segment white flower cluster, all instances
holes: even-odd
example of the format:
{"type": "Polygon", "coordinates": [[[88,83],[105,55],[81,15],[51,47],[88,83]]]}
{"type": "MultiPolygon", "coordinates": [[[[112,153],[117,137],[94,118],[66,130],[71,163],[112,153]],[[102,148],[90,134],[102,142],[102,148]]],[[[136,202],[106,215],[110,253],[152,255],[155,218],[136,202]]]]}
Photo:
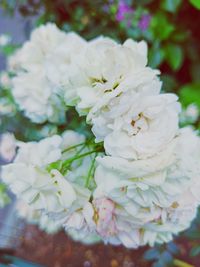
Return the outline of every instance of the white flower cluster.
{"type": "Polygon", "coordinates": [[[17,146],[15,137],[14,136],[14,135],[8,132],[4,133],[5,134],[0,135],[0,159],[1,159],[6,162],[11,162],[14,157],[16,153],[16,146],[17,146]]]}
{"type": "Polygon", "coordinates": [[[73,105],[79,114],[86,117],[86,122],[91,125],[96,141],[87,140],[82,135],[72,131],[66,131],[60,136],[56,135],[37,142],[22,144],[13,163],[2,168],[2,177],[14,193],[34,210],[45,216],[58,227],[63,226],[67,232],[75,238],[88,242],[101,239],[106,243],[121,244],[129,248],[135,248],[142,245],[168,242],[172,236],[187,228],[195,217],[200,200],[200,139],[191,128],[179,129],[179,114],[181,109],[176,95],[161,93],[161,82],[157,76],[159,72],[147,66],[147,47],[144,41],[138,43],[130,39],[121,45],[109,38],[101,37],[87,42],[75,34],[61,32],[55,25],[47,24],[34,31],[29,42],[24,45],[10,61],[11,68],[16,75],[13,81],[13,94],[17,102],[26,115],[36,122],[59,120],[58,113],[63,113],[73,105]]]}
{"type": "Polygon", "coordinates": [[[61,225],[55,224],[55,222],[51,220],[48,216],[41,211],[32,209],[28,204],[21,200],[18,200],[16,204],[17,215],[21,218],[26,220],[29,223],[38,225],[40,229],[45,231],[50,234],[54,234],[55,233],[61,229],[61,225]]]}
{"type": "Polygon", "coordinates": [[[7,34],[0,34],[0,47],[3,47],[7,45],[11,42],[11,37],[7,34]]]}
{"type": "MultiPolygon", "coordinates": [[[[67,76],[67,70],[73,60],[73,55],[79,54],[79,49],[84,41],[74,33],[66,34],[58,29],[54,24],[47,24],[46,26],[42,26],[33,32],[29,41],[10,58],[8,63],[10,71],[14,73],[15,77],[12,79],[13,95],[20,109],[24,111],[26,116],[30,118],[34,122],[41,123],[47,120],[54,122],[59,122],[63,121],[66,107],[63,103],[63,100],[59,91],[50,77],[51,77],[54,72],[54,67],[55,69],[59,63],[59,73],[64,76],[67,76]],[[58,62],[62,59],[64,66],[58,62]],[[48,66],[50,62],[51,67],[48,66]]],[[[52,78],[56,79],[55,74],[52,78]]]]}

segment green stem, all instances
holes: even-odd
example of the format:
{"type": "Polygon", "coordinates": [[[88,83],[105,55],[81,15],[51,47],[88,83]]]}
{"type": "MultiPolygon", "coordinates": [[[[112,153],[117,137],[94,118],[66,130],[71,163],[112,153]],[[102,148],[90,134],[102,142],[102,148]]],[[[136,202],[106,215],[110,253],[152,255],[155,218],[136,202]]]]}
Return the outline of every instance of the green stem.
{"type": "Polygon", "coordinates": [[[85,142],[81,143],[80,143],[76,145],[69,147],[63,150],[62,153],[64,153],[78,147],[83,145],[87,143],[85,142]]]}
{"type": "Polygon", "coordinates": [[[94,167],[97,154],[98,153],[96,153],[92,161],[88,174],[85,184],[85,187],[88,188],[90,181],[91,176],[92,178],[92,174],[94,167]]]}
{"type": "Polygon", "coordinates": [[[85,148],[86,147],[86,143],[77,151],[76,155],[79,155],[85,148]]]}
{"type": "Polygon", "coordinates": [[[79,155],[71,158],[72,159],[67,160],[67,164],[68,163],[74,162],[73,161],[81,158],[86,156],[97,152],[97,150],[91,150],[93,151],[89,151],[85,153],[79,155]]]}
{"type": "Polygon", "coordinates": [[[93,151],[89,151],[85,153],[81,154],[77,156],[77,155],[67,160],[63,163],[62,170],[64,174],[66,171],[66,167],[67,169],[69,165],[74,161],[78,159],[82,158],[91,154],[96,153],[99,151],[97,150],[91,150],[93,151]]]}
{"type": "Polygon", "coordinates": [[[183,261],[178,259],[174,259],[173,264],[175,265],[173,266],[182,267],[194,267],[196,266],[187,263],[183,261]]]}
{"type": "MultiPolygon", "coordinates": [[[[85,148],[85,146],[90,144],[92,140],[93,139],[89,139],[84,142],[74,145],[63,150],[62,153],[64,153],[76,148],[80,146],[84,146],[85,148]]],[[[93,147],[97,147],[100,145],[95,143],[94,142],[93,147]]]]}

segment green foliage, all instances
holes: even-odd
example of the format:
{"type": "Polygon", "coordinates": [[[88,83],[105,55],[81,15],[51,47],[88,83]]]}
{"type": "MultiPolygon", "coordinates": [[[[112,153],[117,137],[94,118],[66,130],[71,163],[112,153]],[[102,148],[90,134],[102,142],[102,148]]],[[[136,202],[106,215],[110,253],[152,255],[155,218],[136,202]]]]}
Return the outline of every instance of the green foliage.
{"type": "Polygon", "coordinates": [[[166,60],[167,62],[174,71],[178,70],[181,66],[183,61],[183,51],[180,45],[172,44],[168,44],[165,48],[165,54],[166,60]]]}
{"type": "Polygon", "coordinates": [[[199,108],[200,110],[200,84],[191,83],[191,84],[184,85],[180,90],[180,97],[181,101],[184,106],[187,106],[192,103],[195,103],[199,108]]]}
{"type": "Polygon", "coordinates": [[[175,26],[168,20],[167,15],[166,15],[159,11],[158,13],[153,16],[151,24],[151,30],[153,34],[153,39],[156,40],[157,38],[161,41],[165,40],[169,38],[173,31],[175,31],[175,26]]]}
{"type": "Polygon", "coordinates": [[[169,12],[175,13],[175,11],[176,13],[181,4],[182,0],[165,0],[161,2],[161,7],[165,10],[169,12]]]}
{"type": "Polygon", "coordinates": [[[200,9],[200,0],[189,0],[190,2],[195,8],[200,9]]]}
{"type": "Polygon", "coordinates": [[[7,193],[7,189],[5,185],[1,183],[0,184],[0,208],[2,208],[11,201],[10,200],[10,199],[7,193]]]}
{"type": "Polygon", "coordinates": [[[195,246],[191,249],[190,254],[191,257],[194,257],[200,254],[200,246],[198,245],[199,246],[195,246]]]}
{"type": "Polygon", "coordinates": [[[166,245],[158,246],[158,245],[148,250],[144,253],[144,258],[149,261],[152,261],[153,263],[152,267],[168,267],[173,266],[174,258],[175,256],[179,254],[179,249],[177,245],[175,243],[171,242],[166,245]]]}
{"type": "Polygon", "coordinates": [[[160,43],[157,41],[155,41],[152,46],[151,50],[149,52],[149,64],[154,68],[155,68],[159,67],[164,60],[165,56],[165,52],[164,48],[162,48],[160,47],[160,43]]]}

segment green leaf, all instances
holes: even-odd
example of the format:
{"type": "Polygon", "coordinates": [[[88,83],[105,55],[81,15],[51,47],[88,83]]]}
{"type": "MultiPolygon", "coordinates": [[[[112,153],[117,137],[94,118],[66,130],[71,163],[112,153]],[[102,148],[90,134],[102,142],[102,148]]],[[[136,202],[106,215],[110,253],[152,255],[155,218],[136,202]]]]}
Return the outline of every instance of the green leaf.
{"type": "Polygon", "coordinates": [[[6,185],[2,183],[0,183],[0,193],[1,195],[4,191],[5,193],[6,187],[6,185]]]}
{"type": "Polygon", "coordinates": [[[162,90],[165,92],[171,92],[176,91],[176,90],[178,87],[178,85],[175,75],[160,74],[162,75],[160,76],[163,83],[162,90]]]}
{"type": "Polygon", "coordinates": [[[62,167],[62,161],[60,160],[55,162],[54,162],[48,165],[46,169],[47,169],[48,173],[49,172],[54,169],[60,170],[62,167]]]}
{"type": "Polygon", "coordinates": [[[161,3],[161,7],[165,10],[169,12],[175,13],[179,7],[182,1],[183,0],[163,0],[161,3]]]}
{"type": "Polygon", "coordinates": [[[8,44],[10,45],[7,45],[2,48],[2,52],[5,56],[9,56],[14,53],[17,48],[17,46],[12,45],[8,44]]]}
{"type": "Polygon", "coordinates": [[[7,189],[6,185],[5,185],[1,183],[0,184],[0,208],[2,208],[10,202],[10,199],[7,193],[7,189]]]}
{"type": "Polygon", "coordinates": [[[184,42],[182,41],[186,40],[187,37],[189,37],[189,32],[187,31],[184,32],[183,30],[183,32],[177,31],[177,28],[176,31],[173,32],[172,36],[171,40],[172,38],[172,41],[177,42],[184,42]]]}
{"type": "Polygon", "coordinates": [[[194,103],[200,108],[200,84],[188,84],[184,86],[183,86],[180,91],[180,97],[181,101],[184,106],[188,106],[189,104],[194,103]]]}
{"type": "Polygon", "coordinates": [[[36,19],[35,25],[38,27],[43,24],[45,24],[46,20],[46,14],[41,15],[37,20],[36,19]]]}
{"type": "Polygon", "coordinates": [[[168,39],[173,31],[175,30],[175,26],[169,22],[166,16],[162,13],[158,13],[154,16],[152,17],[150,26],[150,30],[153,32],[154,36],[155,39],[164,40],[168,39]]]}
{"type": "Polygon", "coordinates": [[[190,0],[191,6],[192,4],[195,8],[200,10],[200,0],[190,0]]]}
{"type": "Polygon", "coordinates": [[[156,51],[158,52],[152,53],[154,52],[150,53],[149,54],[149,65],[154,68],[158,67],[163,61],[164,59],[164,52],[161,50],[156,51]]]}
{"type": "Polygon", "coordinates": [[[169,252],[170,251],[172,254],[178,254],[179,253],[179,249],[177,245],[173,242],[171,242],[167,244],[167,248],[169,252]]]}
{"type": "Polygon", "coordinates": [[[182,48],[178,45],[174,44],[170,44],[165,47],[166,57],[166,59],[168,63],[173,70],[177,70],[181,67],[183,60],[183,52],[182,48]]]}
{"type": "Polygon", "coordinates": [[[160,255],[160,259],[163,263],[168,264],[172,263],[173,259],[172,255],[167,251],[165,251],[160,255]]]}
{"type": "Polygon", "coordinates": [[[190,239],[195,239],[193,240],[200,239],[200,232],[196,230],[194,231],[189,231],[185,234],[187,238],[188,237],[190,239]]]}
{"type": "Polygon", "coordinates": [[[150,66],[154,68],[158,67],[163,61],[165,57],[165,53],[163,49],[161,48],[159,43],[158,42],[154,42],[153,46],[152,47],[149,52],[149,57],[148,61],[150,66]]]}
{"type": "Polygon", "coordinates": [[[197,247],[193,247],[190,252],[190,256],[194,257],[200,254],[200,246],[195,246],[197,247]]]}
{"type": "Polygon", "coordinates": [[[160,254],[158,250],[155,248],[151,248],[153,249],[149,249],[145,252],[144,257],[146,260],[151,260],[149,261],[159,259],[160,254]]]}

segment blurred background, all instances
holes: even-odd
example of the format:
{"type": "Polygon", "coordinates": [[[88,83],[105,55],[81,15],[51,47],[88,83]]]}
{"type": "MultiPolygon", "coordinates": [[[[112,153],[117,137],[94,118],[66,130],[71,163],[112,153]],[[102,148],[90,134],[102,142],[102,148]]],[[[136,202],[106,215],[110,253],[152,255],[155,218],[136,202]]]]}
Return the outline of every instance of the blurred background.
{"type": "MultiPolygon", "coordinates": [[[[101,35],[109,36],[120,42],[125,41],[128,37],[137,40],[146,40],[149,48],[149,65],[154,68],[159,68],[161,72],[161,79],[163,83],[163,92],[175,92],[179,97],[183,107],[183,111],[181,115],[181,126],[191,124],[198,132],[200,128],[200,32],[199,28],[200,22],[200,0],[109,0],[105,1],[93,0],[59,0],[55,1],[47,0],[0,0],[0,164],[7,163],[14,157],[15,150],[14,143],[14,137],[11,133],[15,133],[15,138],[25,141],[38,140],[45,136],[54,134],[65,125],[53,125],[49,123],[38,125],[33,124],[19,112],[9,89],[9,79],[6,70],[6,59],[29,37],[31,30],[41,24],[48,22],[54,22],[62,29],[66,31],[75,31],[88,40],[101,35]]],[[[19,258],[27,260],[43,266],[62,267],[72,266],[77,267],[81,266],[142,267],[148,266],[159,267],[171,266],[188,267],[200,267],[200,213],[189,230],[182,234],[169,244],[151,249],[147,247],[136,250],[130,250],[120,247],[105,246],[101,244],[93,246],[86,246],[73,242],[62,232],[55,235],[49,235],[43,232],[33,225],[29,225],[17,218],[14,211],[14,198],[7,191],[4,185],[0,183],[0,244],[2,248],[13,248],[15,257],[11,259],[16,263],[9,266],[33,266],[26,262],[19,262],[19,258]]]]}

